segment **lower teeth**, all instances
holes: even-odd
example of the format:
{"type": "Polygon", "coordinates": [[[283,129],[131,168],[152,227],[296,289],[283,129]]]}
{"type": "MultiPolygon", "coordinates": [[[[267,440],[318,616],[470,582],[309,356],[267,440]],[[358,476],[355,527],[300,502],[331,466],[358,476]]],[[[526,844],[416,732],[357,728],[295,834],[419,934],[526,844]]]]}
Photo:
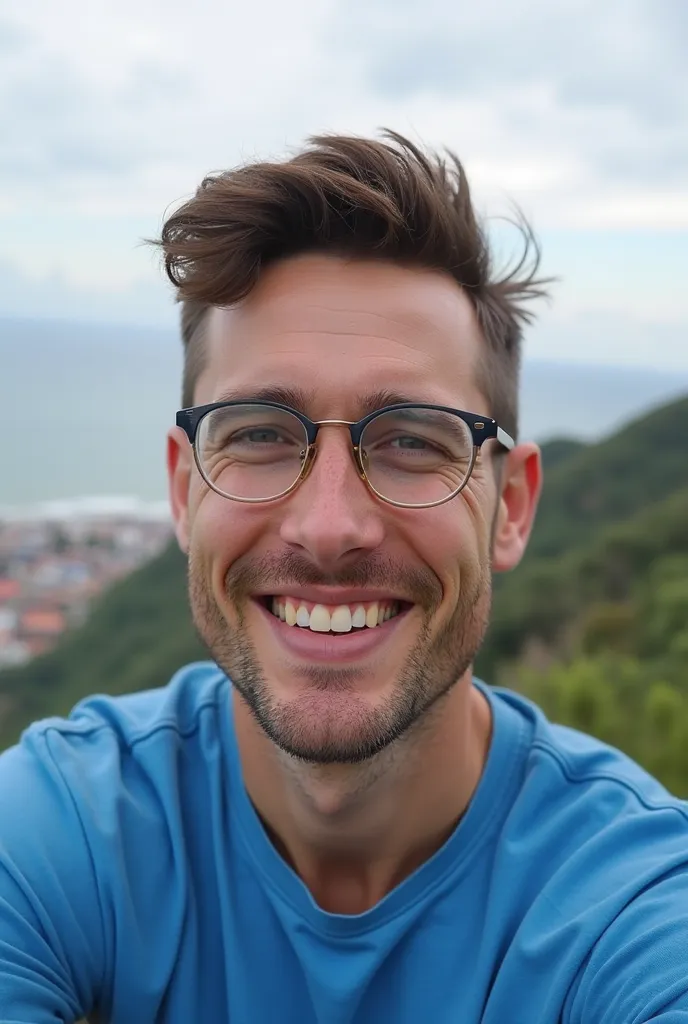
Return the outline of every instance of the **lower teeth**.
{"type": "MultiPolygon", "coordinates": [[[[298,628],[324,635],[338,636],[347,635],[354,632],[360,632],[369,629],[379,628],[379,626],[383,625],[389,620],[385,619],[382,623],[378,623],[375,627],[369,627],[366,625],[359,627],[352,626],[351,630],[342,631],[330,630],[326,631],[320,630],[312,630],[310,626],[300,626],[296,624],[295,628],[298,628]]],[[[395,617],[395,615],[388,617],[391,618],[395,617]]]]}

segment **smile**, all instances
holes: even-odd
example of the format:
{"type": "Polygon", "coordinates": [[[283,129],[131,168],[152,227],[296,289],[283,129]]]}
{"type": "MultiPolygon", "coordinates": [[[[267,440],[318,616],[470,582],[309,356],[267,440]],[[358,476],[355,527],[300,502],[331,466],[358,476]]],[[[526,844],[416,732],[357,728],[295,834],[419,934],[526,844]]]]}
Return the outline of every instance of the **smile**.
{"type": "Polygon", "coordinates": [[[320,633],[349,633],[354,630],[375,628],[400,614],[403,609],[402,602],[394,600],[379,600],[349,604],[327,605],[302,600],[284,595],[279,595],[267,599],[266,605],[273,615],[289,626],[294,626],[320,633]]]}
{"type": "Polygon", "coordinates": [[[366,659],[387,648],[414,608],[414,604],[389,598],[365,602],[355,601],[350,604],[334,604],[308,601],[301,597],[285,594],[260,596],[253,603],[277,644],[291,657],[305,663],[327,665],[351,665],[366,659]]]}

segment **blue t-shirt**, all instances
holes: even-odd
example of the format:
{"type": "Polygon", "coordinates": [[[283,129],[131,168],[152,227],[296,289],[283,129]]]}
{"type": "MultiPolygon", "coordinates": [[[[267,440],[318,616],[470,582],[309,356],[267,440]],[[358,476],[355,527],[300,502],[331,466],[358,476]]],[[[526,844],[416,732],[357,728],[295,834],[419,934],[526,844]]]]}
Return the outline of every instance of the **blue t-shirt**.
{"type": "Polygon", "coordinates": [[[443,848],[373,908],[357,916],[325,913],[272,846],[243,788],[232,718],[229,681],[213,664],[202,663],[185,668],[163,689],[117,698],[95,697],[80,704],[68,720],[54,719],[30,727],[19,745],[0,756],[0,1021],[4,1024],[73,1021],[99,1007],[99,1019],[110,1024],[272,1024],[420,1024],[641,1024],[688,1024],[688,808],[618,752],[580,734],[550,724],[532,704],[511,692],[482,688],[492,705],[494,728],[489,757],[468,811],[443,848]]]}

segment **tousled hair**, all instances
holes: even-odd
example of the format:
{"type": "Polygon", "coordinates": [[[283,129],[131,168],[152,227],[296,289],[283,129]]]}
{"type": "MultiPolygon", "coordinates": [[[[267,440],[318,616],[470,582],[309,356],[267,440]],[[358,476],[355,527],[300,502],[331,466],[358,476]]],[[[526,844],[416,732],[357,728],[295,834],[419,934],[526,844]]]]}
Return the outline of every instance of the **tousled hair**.
{"type": "Polygon", "coordinates": [[[159,242],[164,255],[165,268],[181,303],[181,327],[184,350],[183,405],[191,406],[196,381],[204,362],[203,326],[209,308],[233,306],[249,294],[265,268],[279,260],[310,252],[364,259],[377,259],[451,274],[472,303],[485,343],[476,380],[489,404],[491,414],[512,437],[517,435],[520,355],[523,326],[531,321],[530,301],[546,295],[548,280],[539,276],[540,248],[530,226],[521,215],[515,221],[522,238],[522,252],[512,267],[497,275],[486,232],[476,216],[463,166],[454,154],[425,153],[405,137],[387,130],[379,140],[330,134],[313,137],[302,151],[287,161],[253,163],[205,178],[192,198],[167,218],[159,242]]]}

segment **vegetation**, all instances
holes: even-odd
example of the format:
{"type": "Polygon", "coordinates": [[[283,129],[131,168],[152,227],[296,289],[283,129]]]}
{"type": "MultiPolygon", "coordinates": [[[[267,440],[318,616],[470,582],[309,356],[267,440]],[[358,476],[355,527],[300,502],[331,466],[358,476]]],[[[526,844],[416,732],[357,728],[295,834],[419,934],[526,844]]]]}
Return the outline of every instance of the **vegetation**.
{"type": "Polygon", "coordinates": [[[599,534],[592,542],[552,559],[537,558],[507,579],[496,600],[493,624],[478,670],[487,678],[527,693],[553,720],[584,730],[624,750],[679,795],[688,797],[688,492],[688,487],[599,534]]]}
{"type": "MultiPolygon", "coordinates": [[[[585,445],[564,439],[545,446],[546,483],[533,538],[526,558],[516,571],[495,581],[494,619],[476,670],[486,680],[521,690],[537,702],[552,719],[590,732],[626,751],[679,795],[688,796],[688,398],[663,407],[597,444],[585,445]]],[[[119,693],[163,684],[185,662],[205,655],[189,621],[182,556],[172,546],[161,557],[116,586],[101,599],[85,626],[66,637],[58,649],[22,668],[0,672],[0,747],[13,742],[27,722],[50,714],[66,714],[78,699],[93,692],[119,693]]]]}
{"type": "Polygon", "coordinates": [[[167,681],[176,670],[187,661],[208,657],[193,629],[187,603],[185,580],[185,562],[176,545],[171,545],[163,554],[111,588],[96,603],[86,623],[66,636],[55,649],[24,666],[0,671],[0,749],[15,741],[21,730],[31,721],[47,716],[67,714],[78,700],[93,693],[123,693],[157,686],[167,681]]]}

